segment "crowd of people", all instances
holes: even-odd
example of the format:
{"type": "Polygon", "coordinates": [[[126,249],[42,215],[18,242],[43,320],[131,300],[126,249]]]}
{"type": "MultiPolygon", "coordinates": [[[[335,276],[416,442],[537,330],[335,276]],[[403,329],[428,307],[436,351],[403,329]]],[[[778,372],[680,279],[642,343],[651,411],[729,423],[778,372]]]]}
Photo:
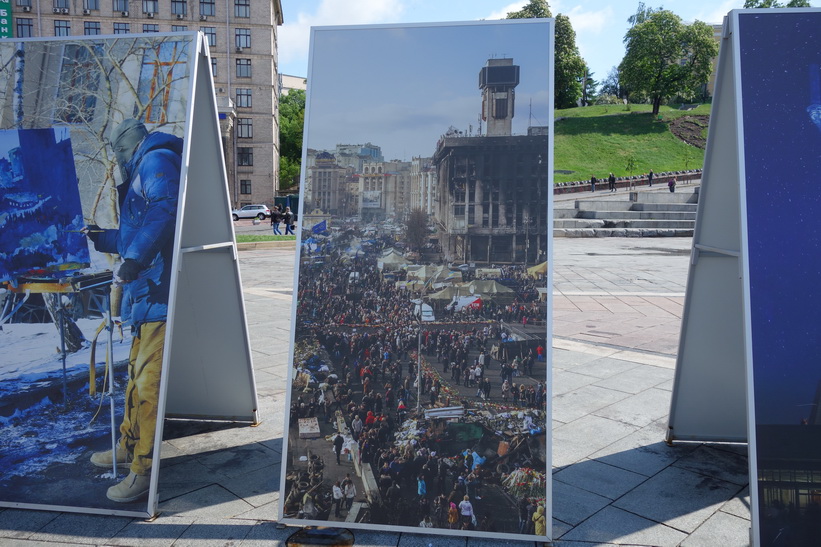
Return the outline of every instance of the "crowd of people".
{"type": "MultiPolygon", "coordinates": [[[[486,307],[486,316],[447,323],[421,324],[414,315],[409,292],[382,276],[376,265],[380,244],[351,255],[343,244],[318,250],[313,256],[323,256],[323,260],[302,263],[297,299],[297,336],[311,341],[316,349],[314,360],[323,362],[323,373],[312,371],[310,362],[296,362],[297,370],[314,375],[318,389],[295,392],[290,415],[292,426],[303,417],[315,417],[328,424],[340,413],[345,419],[361,466],[372,471],[382,507],[370,506],[371,522],[469,530],[497,530],[494,507],[483,505],[482,493],[488,483],[498,486],[498,474],[482,466],[483,459],[470,449],[450,454],[438,449],[437,440],[425,434],[409,439],[399,440],[418,407],[428,408],[489,402],[543,410],[546,404],[547,384],[532,377],[534,366],[543,361],[544,347],[520,347],[515,356],[498,350],[509,335],[501,321],[526,322],[540,314],[536,299],[519,299],[519,294],[536,295],[535,284],[520,267],[505,267],[503,274],[518,282],[521,291],[510,303],[486,307]]],[[[345,480],[333,480],[334,517],[340,517],[346,508],[345,480]]],[[[529,533],[510,529],[509,522],[499,531],[529,533]]]]}

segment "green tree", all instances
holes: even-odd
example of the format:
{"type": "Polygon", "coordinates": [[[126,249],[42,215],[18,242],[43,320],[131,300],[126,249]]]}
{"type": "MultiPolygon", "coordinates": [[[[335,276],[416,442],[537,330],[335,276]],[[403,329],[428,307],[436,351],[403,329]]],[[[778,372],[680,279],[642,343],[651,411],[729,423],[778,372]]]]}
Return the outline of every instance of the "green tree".
{"type": "Polygon", "coordinates": [[[547,0],[530,0],[529,4],[525,5],[521,10],[514,12],[508,12],[506,18],[509,19],[543,18],[548,18],[552,17],[547,0]]]}
{"type": "Polygon", "coordinates": [[[582,79],[582,97],[581,102],[582,106],[588,106],[595,103],[597,94],[598,82],[593,78],[594,72],[591,71],[589,67],[585,67],[585,76],[582,79]]]}
{"type": "Polygon", "coordinates": [[[645,98],[652,102],[654,115],[658,114],[662,101],[677,96],[692,98],[700,93],[702,86],[707,83],[712,69],[712,60],[718,53],[718,45],[714,39],[712,28],[699,20],[686,26],[677,15],[667,10],[659,10],[650,14],[647,19],[629,29],[625,37],[626,52],[620,67],[620,82],[634,98],[645,98]]]}
{"type": "Polygon", "coordinates": [[[638,7],[636,13],[630,16],[627,20],[631,27],[646,21],[653,13],[664,10],[662,7],[656,8],[647,7],[643,2],[639,2],[638,7]]]}
{"type": "Polygon", "coordinates": [[[811,7],[809,0],[791,0],[787,3],[783,3],[776,0],[745,0],[744,8],[784,8],[807,7],[811,7]]]}
{"type": "Polygon", "coordinates": [[[279,101],[280,125],[279,135],[280,139],[280,158],[279,177],[281,190],[298,184],[300,174],[306,94],[304,90],[290,90],[288,94],[281,96],[279,101]]]}
{"type": "MultiPolygon", "coordinates": [[[[575,40],[576,36],[568,17],[559,13],[555,19],[555,38],[554,42],[555,52],[554,108],[570,108],[575,106],[582,95],[582,81],[584,77],[585,63],[580,54],[575,40]]],[[[521,10],[507,13],[507,19],[536,18],[548,18],[552,16],[546,0],[531,0],[521,10]]]]}
{"type": "Polygon", "coordinates": [[[555,80],[554,84],[555,108],[570,108],[576,106],[582,94],[582,86],[581,81],[584,76],[585,62],[579,52],[575,39],[576,35],[569,18],[559,13],[555,18],[555,80]]]}
{"type": "Polygon", "coordinates": [[[427,225],[428,221],[426,213],[422,209],[416,208],[411,210],[406,221],[405,232],[405,240],[412,249],[420,252],[427,239],[428,233],[427,225]]]}
{"type": "Polygon", "coordinates": [[[607,76],[602,83],[599,92],[602,95],[610,95],[621,98],[623,90],[621,88],[618,67],[612,67],[607,76]]]}

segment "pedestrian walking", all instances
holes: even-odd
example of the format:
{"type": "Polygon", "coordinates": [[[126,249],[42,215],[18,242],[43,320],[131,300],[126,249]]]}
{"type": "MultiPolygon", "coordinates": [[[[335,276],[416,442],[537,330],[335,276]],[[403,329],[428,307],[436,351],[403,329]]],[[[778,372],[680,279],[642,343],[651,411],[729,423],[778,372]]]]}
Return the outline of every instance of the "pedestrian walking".
{"type": "Polygon", "coordinates": [[[278,205],[272,209],[271,218],[271,222],[272,230],[274,235],[282,235],[279,226],[282,220],[282,214],[280,210],[278,205]]]}
{"type": "Polygon", "coordinates": [[[336,460],[338,465],[340,465],[340,456],[342,451],[343,443],[344,445],[344,440],[341,434],[337,433],[336,437],[334,439],[333,443],[334,447],[334,451],[336,455],[336,460]]]}
{"type": "Polygon", "coordinates": [[[336,481],[333,486],[332,490],[333,494],[334,508],[334,513],[335,517],[340,517],[341,504],[344,498],[344,494],[339,481],[336,481]]]}
{"type": "Polygon", "coordinates": [[[610,171],[608,179],[609,187],[610,192],[616,192],[616,179],[613,173],[611,172],[610,171]]]}

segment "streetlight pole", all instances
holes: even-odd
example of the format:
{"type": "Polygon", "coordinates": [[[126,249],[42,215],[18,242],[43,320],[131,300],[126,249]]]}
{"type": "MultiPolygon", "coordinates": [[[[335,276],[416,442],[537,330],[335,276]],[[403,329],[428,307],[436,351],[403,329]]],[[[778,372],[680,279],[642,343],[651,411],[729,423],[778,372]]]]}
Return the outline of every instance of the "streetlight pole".
{"type": "MultiPolygon", "coordinates": [[[[421,410],[422,375],[421,372],[421,356],[422,340],[421,317],[417,317],[418,329],[418,340],[417,363],[417,406],[416,411],[418,415],[421,410]]],[[[420,316],[421,314],[421,302],[420,304],[420,316]]]]}

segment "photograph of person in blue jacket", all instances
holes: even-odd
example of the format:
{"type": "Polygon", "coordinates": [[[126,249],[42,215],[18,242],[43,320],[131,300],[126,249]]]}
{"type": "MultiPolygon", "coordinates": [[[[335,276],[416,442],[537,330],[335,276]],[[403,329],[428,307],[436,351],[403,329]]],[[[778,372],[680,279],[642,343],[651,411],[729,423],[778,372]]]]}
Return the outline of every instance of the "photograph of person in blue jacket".
{"type": "Polygon", "coordinates": [[[133,338],[128,361],[128,378],[123,419],[119,429],[120,437],[116,451],[95,452],[91,457],[92,465],[110,469],[116,460],[117,468],[128,472],[126,478],[106,491],[109,500],[124,503],[134,501],[148,493],[151,473],[167,315],[181,169],[182,138],[160,132],[149,132],[143,123],[134,119],[126,119],[113,130],[110,140],[122,177],[118,190],[119,210],[119,228],[105,229],[90,224],[85,232],[97,251],[118,254],[123,262],[115,271],[115,282],[123,285],[122,322],[131,326],[133,338]]]}

